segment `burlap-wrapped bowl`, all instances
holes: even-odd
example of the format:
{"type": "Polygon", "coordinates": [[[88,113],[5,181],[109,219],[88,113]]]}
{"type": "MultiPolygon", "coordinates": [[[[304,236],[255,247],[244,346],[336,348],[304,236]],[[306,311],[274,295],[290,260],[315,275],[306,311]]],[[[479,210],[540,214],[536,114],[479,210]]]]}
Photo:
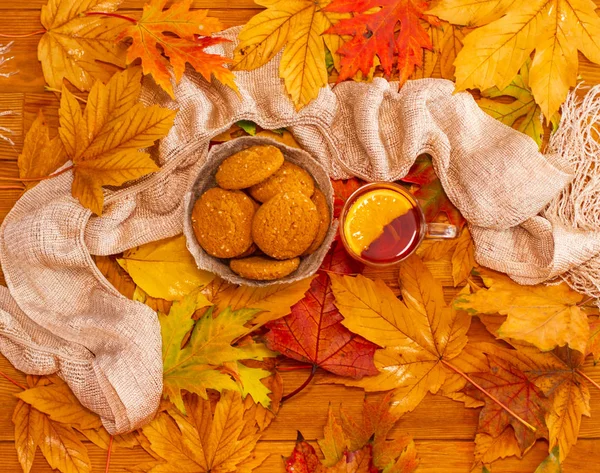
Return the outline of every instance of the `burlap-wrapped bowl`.
{"type": "Polygon", "coordinates": [[[194,258],[199,269],[209,271],[232,283],[253,286],[265,286],[274,284],[291,283],[313,275],[321,265],[337,231],[337,221],[333,222],[333,189],[329,178],[324,168],[309,154],[301,149],[293,148],[268,138],[256,137],[242,137],[214,147],[210,150],[205,164],[200,168],[195,182],[185,197],[184,218],[184,232],[187,242],[187,246],[194,258]],[[302,167],[310,173],[314,179],[316,186],[322,191],[326,198],[329,206],[331,218],[331,224],[325,239],[317,251],[307,257],[301,257],[299,268],[287,277],[271,281],[259,281],[240,277],[229,268],[227,260],[216,258],[207,254],[197,241],[192,227],[191,218],[193,207],[196,201],[204,192],[217,185],[214,177],[219,166],[225,159],[235,153],[255,145],[271,145],[280,149],[287,161],[302,167]]]}

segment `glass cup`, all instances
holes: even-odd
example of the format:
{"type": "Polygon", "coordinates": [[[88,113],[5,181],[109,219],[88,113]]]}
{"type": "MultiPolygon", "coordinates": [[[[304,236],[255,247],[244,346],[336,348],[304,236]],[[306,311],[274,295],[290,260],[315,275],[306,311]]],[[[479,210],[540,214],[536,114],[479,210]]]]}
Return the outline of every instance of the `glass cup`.
{"type": "Polygon", "coordinates": [[[416,199],[400,185],[387,182],[373,182],[360,187],[347,199],[340,216],[340,234],[344,247],[353,258],[369,266],[378,267],[392,266],[409,257],[419,246],[424,239],[451,239],[457,237],[458,231],[457,226],[441,223],[427,223],[422,209],[416,199]]]}

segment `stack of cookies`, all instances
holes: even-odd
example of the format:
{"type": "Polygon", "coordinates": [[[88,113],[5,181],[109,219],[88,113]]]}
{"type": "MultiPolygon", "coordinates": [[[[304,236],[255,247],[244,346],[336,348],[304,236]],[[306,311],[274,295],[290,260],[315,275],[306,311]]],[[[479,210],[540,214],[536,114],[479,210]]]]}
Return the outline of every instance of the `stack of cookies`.
{"type": "Polygon", "coordinates": [[[313,178],[306,170],[285,160],[281,151],[274,146],[263,145],[249,147],[225,159],[218,168],[215,178],[218,186],[208,190],[196,201],[192,214],[192,224],[196,238],[204,250],[213,257],[228,259],[232,271],[244,278],[264,281],[282,278],[294,272],[299,266],[301,257],[309,255],[318,249],[326,237],[330,222],[330,212],[325,196],[315,185],[313,178]]]}

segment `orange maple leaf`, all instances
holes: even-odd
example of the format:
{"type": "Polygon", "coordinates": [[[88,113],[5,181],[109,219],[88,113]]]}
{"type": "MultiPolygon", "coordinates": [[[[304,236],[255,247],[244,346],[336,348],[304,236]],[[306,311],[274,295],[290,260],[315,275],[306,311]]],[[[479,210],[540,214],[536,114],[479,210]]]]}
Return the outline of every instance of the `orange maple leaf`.
{"type": "Polygon", "coordinates": [[[387,78],[391,75],[396,64],[399,74],[400,85],[404,84],[417,67],[422,67],[423,63],[422,49],[433,49],[432,41],[426,29],[421,25],[421,20],[437,25],[437,20],[423,13],[428,9],[428,2],[416,0],[335,0],[323,10],[328,12],[345,13],[355,13],[352,18],[341,20],[326,32],[330,34],[351,35],[351,39],[343,44],[337,53],[342,56],[340,73],[338,82],[354,77],[360,71],[364,76],[368,76],[375,65],[375,57],[378,57],[382,68],[387,78]]]}
{"type": "Polygon", "coordinates": [[[220,22],[217,18],[209,18],[207,10],[188,11],[193,0],[183,0],[174,4],[167,10],[163,11],[167,0],[151,0],[143,8],[142,18],[124,30],[117,39],[132,38],[132,44],[126,53],[128,65],[140,57],[144,75],[151,74],[158,85],[162,87],[170,96],[174,97],[169,66],[170,61],[176,81],[181,81],[187,62],[207,80],[211,81],[213,75],[219,81],[237,91],[233,73],[224,65],[232,61],[222,56],[208,53],[203,50],[210,46],[228,41],[223,38],[209,36],[223,29],[220,22]]]}

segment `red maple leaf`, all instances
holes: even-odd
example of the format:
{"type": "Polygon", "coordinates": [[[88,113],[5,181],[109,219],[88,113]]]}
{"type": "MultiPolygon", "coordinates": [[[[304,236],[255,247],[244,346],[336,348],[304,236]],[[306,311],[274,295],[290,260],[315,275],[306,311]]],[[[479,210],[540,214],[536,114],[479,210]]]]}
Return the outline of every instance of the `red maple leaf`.
{"type": "Polygon", "coordinates": [[[421,23],[422,19],[432,24],[437,24],[436,20],[424,13],[429,7],[427,1],[411,0],[334,0],[323,10],[340,13],[354,13],[354,17],[341,20],[325,32],[340,35],[352,35],[351,39],[343,44],[337,53],[341,55],[341,68],[338,82],[354,77],[360,71],[365,76],[369,75],[377,55],[386,78],[390,76],[396,66],[399,72],[399,81],[402,86],[418,66],[423,67],[423,48],[432,50],[433,46],[430,36],[421,23]]]}
{"type": "Polygon", "coordinates": [[[292,307],[290,315],[266,324],[269,331],[265,336],[269,348],[298,361],[311,363],[338,375],[359,378],[378,373],[373,361],[374,354],[378,346],[351,332],[341,324],[343,317],[334,303],[335,299],[331,287],[328,272],[334,272],[340,274],[353,274],[362,271],[362,265],[348,256],[340,241],[336,239],[326,257],[317,276],[312,282],[309,290],[301,301],[292,307]]]}
{"type": "Polygon", "coordinates": [[[346,201],[350,196],[350,195],[363,185],[365,182],[355,177],[347,180],[331,180],[332,185],[334,192],[334,217],[338,218],[346,201]]]}
{"type": "Polygon", "coordinates": [[[446,214],[450,223],[460,228],[465,224],[465,220],[458,210],[448,198],[443,188],[441,183],[434,170],[431,159],[428,155],[420,155],[415,162],[408,174],[400,180],[409,183],[416,184],[421,187],[412,193],[419,202],[428,222],[432,221],[442,212],[446,214]]]}

